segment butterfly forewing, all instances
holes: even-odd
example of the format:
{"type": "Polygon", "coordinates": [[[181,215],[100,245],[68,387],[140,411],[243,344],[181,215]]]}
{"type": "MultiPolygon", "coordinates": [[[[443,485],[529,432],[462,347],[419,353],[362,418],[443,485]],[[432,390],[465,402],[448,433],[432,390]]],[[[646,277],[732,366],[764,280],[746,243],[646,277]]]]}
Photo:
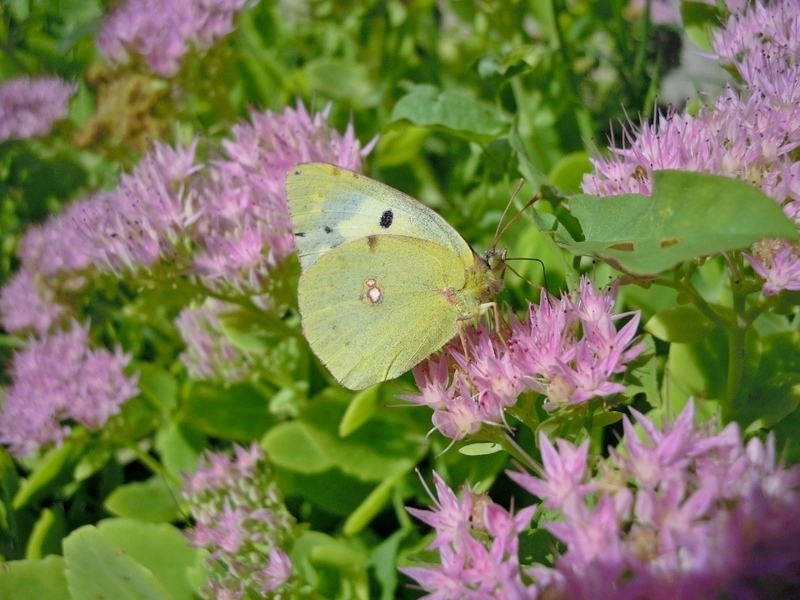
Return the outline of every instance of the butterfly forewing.
{"type": "Polygon", "coordinates": [[[296,166],[287,176],[287,196],[301,265],[305,270],[328,251],[349,241],[373,235],[385,235],[406,236],[433,242],[454,252],[466,263],[471,262],[472,250],[464,239],[436,213],[409,196],[381,183],[351,171],[325,163],[305,163],[296,166]]]}

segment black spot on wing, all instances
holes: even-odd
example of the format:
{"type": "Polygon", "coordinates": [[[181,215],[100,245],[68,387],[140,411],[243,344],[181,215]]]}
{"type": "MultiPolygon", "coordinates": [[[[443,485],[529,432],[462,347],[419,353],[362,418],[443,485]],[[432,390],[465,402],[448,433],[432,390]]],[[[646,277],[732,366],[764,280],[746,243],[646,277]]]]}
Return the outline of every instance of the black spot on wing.
{"type": "Polygon", "coordinates": [[[325,233],[329,234],[333,232],[333,230],[331,227],[327,226],[325,226],[324,229],[325,233]]]}
{"type": "Polygon", "coordinates": [[[393,219],[393,213],[391,210],[387,210],[382,213],[380,220],[380,227],[387,229],[392,225],[393,219]]]}

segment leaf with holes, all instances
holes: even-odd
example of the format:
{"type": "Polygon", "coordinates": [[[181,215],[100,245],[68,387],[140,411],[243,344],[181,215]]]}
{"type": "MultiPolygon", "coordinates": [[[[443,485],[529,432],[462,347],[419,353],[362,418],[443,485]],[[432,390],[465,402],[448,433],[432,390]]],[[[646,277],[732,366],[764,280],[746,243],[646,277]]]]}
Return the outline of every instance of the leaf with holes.
{"type": "Polygon", "coordinates": [[[556,235],[556,242],[574,255],[592,255],[627,273],[640,276],[654,276],[684,261],[725,251],[746,248],[761,239],[769,237],[798,239],[797,229],[775,202],[753,186],[738,180],[720,176],[678,171],[655,171],[652,196],[629,194],[602,198],[586,195],[574,195],[569,202],[570,213],[579,221],[583,234],[583,240],[568,239],[567,235],[556,235]]]}

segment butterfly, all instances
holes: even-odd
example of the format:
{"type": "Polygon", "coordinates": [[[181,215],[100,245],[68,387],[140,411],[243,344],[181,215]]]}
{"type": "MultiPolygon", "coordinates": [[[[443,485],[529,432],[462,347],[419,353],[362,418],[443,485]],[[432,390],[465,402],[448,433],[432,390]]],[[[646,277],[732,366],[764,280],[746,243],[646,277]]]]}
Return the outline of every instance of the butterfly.
{"type": "Polygon", "coordinates": [[[503,286],[505,251],[490,250],[482,257],[436,212],[396,189],[352,171],[326,163],[314,162],[299,164],[287,174],[286,191],[301,268],[298,290],[298,302],[303,332],[314,353],[343,387],[356,390],[398,377],[441,348],[459,333],[459,327],[480,315],[503,286]]]}

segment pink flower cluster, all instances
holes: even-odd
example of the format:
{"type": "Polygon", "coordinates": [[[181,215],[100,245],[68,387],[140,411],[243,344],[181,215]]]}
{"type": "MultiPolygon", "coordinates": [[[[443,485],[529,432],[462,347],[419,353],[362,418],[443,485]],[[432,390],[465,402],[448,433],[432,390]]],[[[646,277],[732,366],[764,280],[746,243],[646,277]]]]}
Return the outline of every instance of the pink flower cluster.
{"type": "Polygon", "coordinates": [[[519,537],[528,527],[537,507],[532,505],[514,515],[492,501],[487,495],[474,492],[468,488],[462,489],[460,501],[439,475],[433,473],[437,498],[432,498],[435,506],[434,510],[406,509],[414,516],[434,529],[437,535],[426,549],[439,551],[441,565],[425,565],[399,568],[402,572],[417,581],[423,589],[433,592],[425,598],[434,599],[457,599],[470,600],[524,598],[526,593],[519,560],[519,537]]]}
{"type": "Polygon", "coordinates": [[[498,556],[516,555],[517,541],[531,517],[531,506],[522,510],[513,518],[485,497],[466,492],[461,502],[437,479],[438,501],[433,511],[408,510],[435,529],[436,536],[429,548],[439,550],[441,564],[403,570],[431,593],[426,598],[622,598],[675,599],[796,597],[800,584],[800,468],[785,469],[776,463],[774,441],[754,439],[744,445],[737,424],[731,424],[715,435],[714,424],[694,425],[694,406],[691,401],[674,423],[660,428],[639,412],[632,411],[644,433],[641,438],[627,417],[621,442],[591,475],[587,441],[577,447],[564,439],[553,444],[540,433],[543,466],[541,478],[520,471],[508,474],[525,489],[541,499],[546,509],[537,524],[551,533],[561,546],[552,564],[518,565],[517,561],[498,562],[498,556]],[[477,577],[464,547],[483,559],[481,577],[477,577]],[[502,515],[503,526],[490,527],[492,513],[502,515]]]}
{"type": "Polygon", "coordinates": [[[254,357],[232,343],[225,334],[219,318],[224,314],[238,307],[210,298],[197,308],[188,307],[182,310],[175,322],[177,328],[186,346],[186,350],[180,355],[180,359],[186,368],[190,377],[197,379],[219,379],[227,383],[244,380],[253,370],[254,357]]]}
{"type": "Polygon", "coordinates": [[[233,459],[222,453],[207,452],[202,463],[194,474],[187,475],[184,491],[196,526],[186,534],[192,545],[210,551],[206,560],[207,582],[201,589],[201,596],[214,600],[221,598],[279,598],[292,590],[292,579],[294,568],[287,552],[288,547],[294,538],[294,519],[283,504],[279,489],[273,480],[269,464],[261,448],[255,443],[248,449],[235,445],[233,459]]]}
{"type": "Polygon", "coordinates": [[[286,171],[299,162],[318,160],[357,170],[371,146],[362,149],[350,126],[342,135],[327,125],[328,110],[311,115],[301,104],[295,109],[251,113],[252,123],[235,126],[232,139],[222,142],[227,157],[203,166],[196,158],[197,142],[173,148],[159,142],[130,173],[123,175],[115,189],[98,193],[70,207],[44,225],[27,230],[20,254],[22,269],[0,293],[0,311],[4,328],[11,333],[48,331],[70,314],[69,296],[85,282],[89,267],[116,274],[121,272],[166,269],[169,276],[195,274],[213,291],[230,291],[255,297],[264,294],[272,270],[295,250],[284,189],[286,171]]]}
{"type": "Polygon", "coordinates": [[[613,380],[614,376],[625,371],[627,364],[643,352],[644,344],[633,342],[640,319],[638,312],[614,315],[615,288],[603,293],[595,290],[587,278],[583,278],[574,297],[565,296],[558,300],[543,292],[540,304],[530,306],[528,314],[521,322],[512,316],[507,336],[489,335],[484,328],[464,332],[465,348],[458,339],[446,347],[445,352],[417,366],[413,372],[420,394],[403,396],[406,400],[433,408],[433,423],[442,434],[455,440],[477,433],[484,424],[503,425],[505,410],[515,406],[520,395],[526,392],[534,392],[546,396],[545,408],[549,410],[580,404],[598,397],[605,397],[624,391],[624,385],[613,380]],[[632,317],[617,331],[615,321],[627,316],[632,317]]]}
{"type": "Polygon", "coordinates": [[[349,169],[360,170],[362,159],[372,148],[371,144],[362,149],[350,124],[342,135],[327,125],[329,109],[312,115],[300,104],[296,110],[287,109],[280,113],[269,111],[251,113],[251,122],[234,126],[232,138],[223,142],[226,158],[214,162],[197,188],[198,199],[202,214],[194,228],[193,241],[196,247],[193,259],[192,272],[202,276],[209,287],[216,288],[218,283],[252,294],[262,292],[271,270],[295,250],[285,191],[285,174],[298,163],[310,161],[330,162],[349,169]]]}
{"type": "Polygon", "coordinates": [[[76,90],[76,86],[68,83],[57,77],[44,76],[35,78],[23,77],[10,80],[0,87],[0,142],[13,138],[24,139],[40,137],[49,133],[54,123],[65,118],[68,114],[69,102],[76,90]]]}
{"type": "Polygon", "coordinates": [[[183,58],[192,45],[201,49],[207,49],[218,39],[233,31],[233,20],[236,15],[253,5],[253,0],[125,0],[106,15],[96,39],[97,48],[110,62],[118,64],[128,62],[130,53],[141,55],[154,73],[170,78],[178,72],[183,58]]]}
{"type": "Polygon", "coordinates": [[[125,355],[118,349],[113,353],[103,349],[90,350],[88,329],[74,323],[71,329],[30,342],[28,348],[15,354],[10,371],[13,383],[7,390],[0,415],[0,443],[9,446],[12,453],[21,457],[53,444],[60,444],[71,432],[73,422],[92,430],[98,430],[114,415],[118,413],[122,404],[138,394],[137,376],[126,376],[124,370],[130,361],[130,356],[125,355]]]}
{"type": "MultiPolygon", "coordinates": [[[[800,14],[792,0],[748,3],[740,12],[734,12],[714,37],[714,47],[718,58],[729,65],[741,79],[740,89],[729,88],[711,107],[701,110],[697,116],[672,112],[625,134],[625,147],[611,149],[611,157],[594,160],[596,172],[584,178],[583,189],[588,193],[604,196],[631,192],[650,194],[653,170],[676,169],[718,174],[739,178],[759,187],[783,207],[785,213],[800,226],[800,165],[796,151],[800,143],[800,14]]],[[[756,272],[764,280],[763,293],[769,295],[784,290],[800,290],[800,247],[784,241],[759,246],[747,257],[756,272]]]]}

